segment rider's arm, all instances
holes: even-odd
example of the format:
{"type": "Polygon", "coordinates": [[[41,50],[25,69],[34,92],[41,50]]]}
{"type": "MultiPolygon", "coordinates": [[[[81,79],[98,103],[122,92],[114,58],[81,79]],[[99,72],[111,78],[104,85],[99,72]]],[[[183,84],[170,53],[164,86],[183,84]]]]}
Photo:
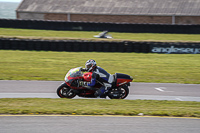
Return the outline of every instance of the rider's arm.
{"type": "Polygon", "coordinates": [[[86,71],[88,71],[84,68],[79,69],[84,72],[86,71]]]}
{"type": "Polygon", "coordinates": [[[99,75],[95,73],[93,73],[92,76],[91,82],[90,82],[86,85],[90,86],[94,86],[96,83],[96,79],[97,79],[99,75]]]}
{"type": "Polygon", "coordinates": [[[95,86],[96,82],[96,80],[99,80],[99,75],[95,73],[94,74],[93,72],[92,77],[90,82],[82,81],[79,82],[79,86],[92,86],[90,87],[95,86]]]}

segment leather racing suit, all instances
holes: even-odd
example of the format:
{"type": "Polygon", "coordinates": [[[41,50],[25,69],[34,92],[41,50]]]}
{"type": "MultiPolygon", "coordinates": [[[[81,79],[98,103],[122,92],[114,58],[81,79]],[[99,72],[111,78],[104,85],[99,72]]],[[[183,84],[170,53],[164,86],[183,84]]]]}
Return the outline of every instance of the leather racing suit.
{"type": "Polygon", "coordinates": [[[100,83],[102,86],[101,88],[96,91],[94,95],[97,97],[100,96],[100,97],[103,96],[104,92],[110,89],[112,85],[113,79],[114,81],[113,75],[110,74],[102,68],[98,66],[97,66],[91,71],[93,72],[91,82],[87,82],[85,85],[85,86],[89,86],[91,87],[95,86],[96,83],[100,83]]]}

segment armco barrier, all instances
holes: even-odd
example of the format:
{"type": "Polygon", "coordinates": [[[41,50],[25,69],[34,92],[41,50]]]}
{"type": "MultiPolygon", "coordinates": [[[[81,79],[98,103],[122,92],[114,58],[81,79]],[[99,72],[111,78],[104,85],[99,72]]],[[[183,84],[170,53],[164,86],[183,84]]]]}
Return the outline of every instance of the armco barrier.
{"type": "Polygon", "coordinates": [[[122,41],[118,42],[104,41],[93,41],[71,40],[52,40],[54,41],[48,40],[34,40],[22,39],[4,38],[0,38],[0,50],[26,50],[47,51],[58,51],[79,52],[126,52],[147,53],[164,53],[169,54],[173,53],[182,54],[200,54],[200,43],[187,43],[181,42],[183,43],[175,42],[144,42],[122,41]]]}
{"type": "Polygon", "coordinates": [[[35,29],[54,30],[62,30],[81,31],[102,31],[107,30],[111,32],[121,32],[140,33],[172,33],[191,34],[200,34],[200,25],[186,25],[158,24],[140,24],[120,23],[109,23],[81,22],[77,22],[57,21],[51,21],[33,20],[29,20],[9,19],[0,19],[0,27],[5,28],[16,28],[31,29],[35,29]]]}

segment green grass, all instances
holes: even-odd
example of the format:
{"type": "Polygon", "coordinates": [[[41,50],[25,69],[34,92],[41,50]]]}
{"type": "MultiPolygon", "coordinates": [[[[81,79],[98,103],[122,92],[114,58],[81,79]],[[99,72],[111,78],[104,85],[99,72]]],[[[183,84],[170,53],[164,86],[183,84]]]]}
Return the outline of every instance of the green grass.
{"type": "MultiPolygon", "coordinates": [[[[12,37],[23,38],[27,38],[34,39],[32,38],[47,39],[54,39],[52,40],[59,39],[66,39],[66,40],[70,39],[74,39],[93,40],[109,40],[107,39],[101,39],[95,38],[92,36],[97,35],[101,32],[97,32],[77,31],[61,31],[43,30],[39,30],[21,29],[1,28],[0,29],[0,37],[12,37]]],[[[120,40],[120,41],[124,40],[139,41],[152,41],[171,42],[189,42],[193,41],[196,42],[200,42],[200,34],[167,34],[139,33],[126,33],[108,32],[115,38],[113,39],[108,39],[111,41],[115,41],[120,40]]]]}
{"type": "Polygon", "coordinates": [[[140,114],[138,113],[143,113],[144,115],[153,116],[159,116],[192,117],[200,117],[200,102],[172,101],[164,101],[142,100],[117,100],[91,99],[93,100],[85,99],[48,99],[36,98],[34,99],[30,98],[26,99],[20,98],[14,99],[0,99],[0,114],[32,114],[30,115],[39,114],[51,114],[74,115],[121,115],[134,116],[140,114]]]}
{"type": "Polygon", "coordinates": [[[91,58],[96,60],[97,64],[102,67],[110,73],[114,74],[115,72],[128,74],[134,77],[134,82],[144,82],[167,83],[185,83],[200,84],[200,54],[157,54],[147,53],[149,54],[141,53],[113,53],[91,52],[64,52],[30,51],[18,51],[0,50],[0,80],[63,80],[66,73],[69,69],[80,66],[84,66],[86,61],[91,58]]]}

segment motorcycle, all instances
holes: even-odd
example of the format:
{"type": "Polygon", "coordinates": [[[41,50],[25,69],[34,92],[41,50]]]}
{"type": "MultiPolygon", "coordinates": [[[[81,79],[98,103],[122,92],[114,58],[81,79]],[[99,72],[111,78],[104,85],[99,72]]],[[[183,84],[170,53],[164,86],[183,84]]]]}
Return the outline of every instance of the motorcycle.
{"type": "MultiPolygon", "coordinates": [[[[97,81],[99,80],[96,80],[96,83],[94,87],[85,86],[79,86],[79,82],[82,81],[90,82],[92,77],[92,72],[89,72],[83,73],[81,70],[82,67],[79,67],[69,70],[65,77],[65,82],[60,85],[57,89],[57,95],[61,98],[74,98],[77,94],[79,97],[92,98],[96,98],[94,95],[95,91],[99,89],[102,85],[103,84],[97,81]]],[[[105,93],[104,97],[100,97],[100,98],[104,98],[107,96],[111,99],[123,99],[127,97],[129,93],[129,89],[128,86],[130,86],[130,82],[134,79],[130,76],[125,74],[120,73],[116,73],[112,76],[114,77],[114,82],[113,80],[112,87],[105,93]]]]}

